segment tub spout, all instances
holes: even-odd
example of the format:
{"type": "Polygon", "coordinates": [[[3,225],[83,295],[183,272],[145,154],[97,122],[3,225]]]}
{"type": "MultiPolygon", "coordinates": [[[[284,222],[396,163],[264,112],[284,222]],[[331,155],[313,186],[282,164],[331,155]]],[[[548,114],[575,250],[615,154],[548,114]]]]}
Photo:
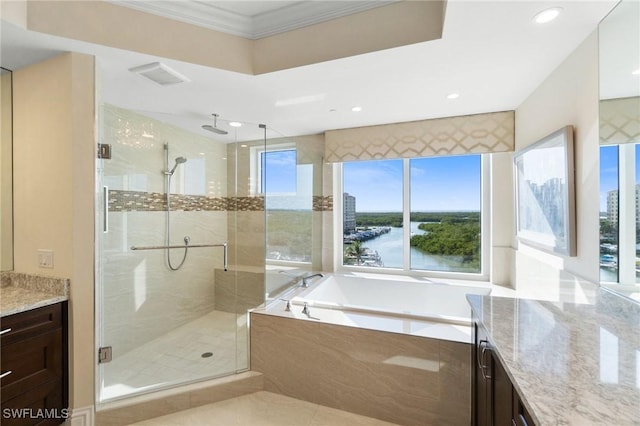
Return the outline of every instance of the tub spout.
{"type": "Polygon", "coordinates": [[[311,278],[316,277],[323,277],[323,274],[319,273],[311,275],[307,276],[306,276],[302,278],[302,287],[306,288],[309,287],[309,282],[311,278]]]}

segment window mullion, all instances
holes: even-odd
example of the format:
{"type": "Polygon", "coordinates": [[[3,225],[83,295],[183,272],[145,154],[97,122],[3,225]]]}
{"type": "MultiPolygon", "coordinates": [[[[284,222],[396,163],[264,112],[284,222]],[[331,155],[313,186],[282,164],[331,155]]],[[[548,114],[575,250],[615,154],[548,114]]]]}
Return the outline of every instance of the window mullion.
{"type": "Polygon", "coordinates": [[[636,277],[635,270],[636,235],[635,228],[635,166],[634,144],[623,144],[619,146],[619,212],[618,216],[619,244],[618,251],[619,283],[625,285],[631,285],[635,284],[636,277]]]}
{"type": "Polygon", "coordinates": [[[411,208],[410,201],[410,195],[411,191],[410,184],[410,159],[406,158],[403,161],[403,270],[408,271],[411,269],[410,248],[411,226],[410,219],[411,208]]]}

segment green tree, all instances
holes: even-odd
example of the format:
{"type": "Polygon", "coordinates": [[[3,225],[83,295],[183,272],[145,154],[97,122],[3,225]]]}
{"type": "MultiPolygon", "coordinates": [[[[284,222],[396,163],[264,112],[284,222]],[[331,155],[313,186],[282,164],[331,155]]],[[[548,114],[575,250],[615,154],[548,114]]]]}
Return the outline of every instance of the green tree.
{"type": "Polygon", "coordinates": [[[461,256],[465,261],[475,265],[479,265],[480,257],[480,224],[478,220],[463,220],[460,218],[445,217],[440,223],[423,223],[419,225],[419,229],[426,231],[426,234],[412,236],[410,242],[411,246],[430,254],[461,256]]]}
{"type": "Polygon", "coordinates": [[[354,256],[356,259],[357,265],[360,265],[362,256],[364,255],[366,251],[361,242],[359,241],[355,241],[345,250],[345,254],[348,256],[354,256]]]}

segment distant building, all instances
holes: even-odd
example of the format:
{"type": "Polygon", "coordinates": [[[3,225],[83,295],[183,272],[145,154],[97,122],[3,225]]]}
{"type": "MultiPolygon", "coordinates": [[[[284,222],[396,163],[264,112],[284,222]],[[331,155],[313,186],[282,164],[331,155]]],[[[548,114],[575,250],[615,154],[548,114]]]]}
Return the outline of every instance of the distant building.
{"type": "MultiPolygon", "coordinates": [[[[618,224],[619,206],[619,201],[618,190],[607,191],[607,218],[610,223],[614,224],[618,224]]],[[[635,189],[635,203],[636,225],[638,227],[640,227],[640,184],[636,184],[635,189]]]]}
{"type": "Polygon", "coordinates": [[[618,224],[618,190],[607,191],[607,220],[612,224],[618,224]]]}
{"type": "Polygon", "coordinates": [[[343,193],[343,233],[347,234],[355,231],[356,225],[356,200],[355,196],[350,195],[347,193],[343,193]]]}

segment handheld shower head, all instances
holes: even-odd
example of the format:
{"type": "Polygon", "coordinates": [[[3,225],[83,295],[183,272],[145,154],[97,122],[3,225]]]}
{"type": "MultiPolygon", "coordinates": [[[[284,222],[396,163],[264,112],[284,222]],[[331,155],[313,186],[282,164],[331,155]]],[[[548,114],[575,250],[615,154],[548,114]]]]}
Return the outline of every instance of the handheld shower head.
{"type": "Polygon", "coordinates": [[[228,134],[228,132],[222,129],[217,128],[217,120],[218,114],[212,114],[214,118],[214,125],[212,126],[208,124],[202,125],[201,127],[206,130],[219,134],[224,135],[228,134]]]}
{"type": "Polygon", "coordinates": [[[185,163],[187,160],[186,158],[181,156],[176,158],[175,161],[174,167],[168,172],[166,173],[169,175],[173,175],[175,171],[179,164],[185,163]]]}

